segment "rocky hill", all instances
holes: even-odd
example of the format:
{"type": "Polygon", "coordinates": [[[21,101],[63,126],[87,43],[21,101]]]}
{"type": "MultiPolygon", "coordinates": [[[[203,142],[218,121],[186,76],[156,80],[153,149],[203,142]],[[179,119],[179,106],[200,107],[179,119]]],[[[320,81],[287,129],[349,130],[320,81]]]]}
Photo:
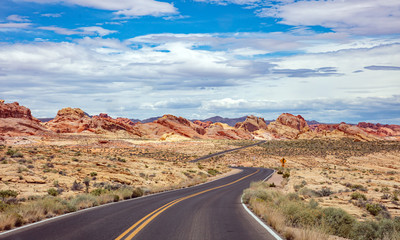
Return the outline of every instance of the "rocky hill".
{"type": "Polygon", "coordinates": [[[386,125],[361,122],[357,126],[344,123],[336,124],[310,124],[300,115],[295,116],[289,113],[283,113],[274,121],[270,122],[255,116],[249,116],[232,126],[226,123],[207,121],[191,120],[171,115],[165,115],[148,123],[134,122],[126,118],[113,118],[104,113],[94,116],[90,116],[79,108],[66,108],[59,110],[55,118],[45,123],[41,122],[32,116],[30,110],[16,103],[5,103],[0,100],[0,129],[1,135],[0,142],[6,136],[10,137],[31,135],[72,134],[112,134],[125,135],[135,138],[141,138],[162,140],[193,139],[263,139],[267,140],[276,139],[303,139],[326,138],[337,139],[346,137],[363,141],[378,140],[400,140],[400,125],[386,125]]]}
{"type": "Polygon", "coordinates": [[[16,102],[12,103],[5,103],[4,100],[0,100],[0,136],[3,136],[0,141],[6,136],[13,137],[17,136],[36,135],[45,135],[52,134],[52,132],[48,130],[43,126],[42,127],[41,122],[32,116],[30,109],[20,105],[16,102]]]}

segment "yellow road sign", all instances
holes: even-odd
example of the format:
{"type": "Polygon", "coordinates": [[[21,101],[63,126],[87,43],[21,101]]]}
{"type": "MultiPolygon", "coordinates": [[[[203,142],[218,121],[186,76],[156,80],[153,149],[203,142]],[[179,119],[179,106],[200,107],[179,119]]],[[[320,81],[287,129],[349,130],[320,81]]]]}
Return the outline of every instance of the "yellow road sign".
{"type": "Polygon", "coordinates": [[[283,158],[279,161],[282,163],[282,167],[284,167],[286,162],[286,160],[287,159],[283,158]]]}

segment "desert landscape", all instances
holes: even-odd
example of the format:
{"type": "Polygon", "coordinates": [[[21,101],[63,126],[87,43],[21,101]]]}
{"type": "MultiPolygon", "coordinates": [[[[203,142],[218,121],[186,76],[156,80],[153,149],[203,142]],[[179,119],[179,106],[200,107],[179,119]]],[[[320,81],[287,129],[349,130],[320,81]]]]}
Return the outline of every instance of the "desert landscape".
{"type": "Polygon", "coordinates": [[[2,193],[0,223],[0,229],[5,230],[42,219],[92,206],[172,189],[187,187],[237,172],[228,167],[239,166],[273,168],[277,171],[270,180],[262,185],[264,189],[272,189],[283,194],[296,194],[303,202],[315,204],[324,208],[332,207],[342,209],[358,221],[377,221],[381,219],[398,219],[400,212],[399,196],[400,192],[399,170],[400,166],[400,126],[363,123],[352,125],[344,123],[336,124],[318,124],[308,125],[304,118],[285,113],[269,124],[262,118],[251,116],[233,126],[222,123],[192,121],[167,114],[151,123],[135,123],[125,118],[111,118],[106,113],[91,117],[80,109],[67,108],[60,110],[55,118],[47,122],[41,122],[31,115],[30,109],[15,103],[6,103],[2,101],[0,105],[0,165],[0,189],[2,193]],[[262,144],[194,163],[190,161],[205,155],[252,144],[260,140],[266,140],[262,144]],[[32,210],[32,204],[40,204],[41,210],[32,210]],[[280,166],[282,157],[286,159],[285,167],[280,166]]]}

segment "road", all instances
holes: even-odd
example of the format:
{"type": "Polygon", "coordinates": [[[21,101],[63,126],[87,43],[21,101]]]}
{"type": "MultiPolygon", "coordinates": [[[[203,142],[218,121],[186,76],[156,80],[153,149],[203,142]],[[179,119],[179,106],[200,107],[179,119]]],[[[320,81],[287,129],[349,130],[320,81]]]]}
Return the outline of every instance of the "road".
{"type": "Polygon", "coordinates": [[[243,209],[240,199],[243,190],[249,186],[250,182],[262,180],[274,171],[267,169],[243,168],[243,172],[211,182],[193,187],[143,197],[97,207],[19,229],[19,230],[0,235],[0,239],[31,240],[54,240],[107,239],[120,239],[183,240],[218,240],[248,240],[275,239],[243,209]]]}

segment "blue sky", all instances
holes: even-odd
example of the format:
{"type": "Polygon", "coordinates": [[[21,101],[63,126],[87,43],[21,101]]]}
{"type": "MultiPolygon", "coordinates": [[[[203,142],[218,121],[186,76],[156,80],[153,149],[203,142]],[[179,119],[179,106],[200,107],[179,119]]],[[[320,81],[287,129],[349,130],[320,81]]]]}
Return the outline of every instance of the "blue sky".
{"type": "Polygon", "coordinates": [[[63,107],[79,107],[91,114],[105,112],[114,117],[145,118],[162,115],[168,113],[192,119],[215,116],[236,117],[252,114],[272,120],[284,112],[303,115],[307,119],[313,119],[323,122],[339,122],[344,121],[352,123],[363,121],[400,124],[400,2],[396,0],[328,0],[324,1],[310,0],[182,0],[176,1],[130,0],[3,0],[0,6],[0,98],[10,102],[17,101],[30,108],[36,117],[52,117],[63,107]]]}

